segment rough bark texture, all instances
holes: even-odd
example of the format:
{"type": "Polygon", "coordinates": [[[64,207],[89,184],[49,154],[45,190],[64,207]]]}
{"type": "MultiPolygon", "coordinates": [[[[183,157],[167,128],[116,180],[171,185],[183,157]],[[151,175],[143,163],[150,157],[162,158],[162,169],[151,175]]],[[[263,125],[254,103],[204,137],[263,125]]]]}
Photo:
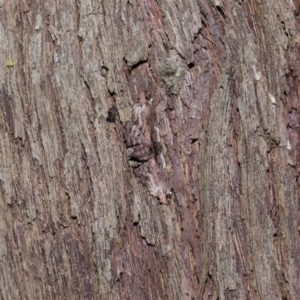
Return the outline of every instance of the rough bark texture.
{"type": "Polygon", "coordinates": [[[113,0],[61,0],[54,1],[0,0],[0,299],[219,299],[300,299],[300,213],[299,202],[300,124],[299,85],[300,71],[300,0],[113,0]]]}

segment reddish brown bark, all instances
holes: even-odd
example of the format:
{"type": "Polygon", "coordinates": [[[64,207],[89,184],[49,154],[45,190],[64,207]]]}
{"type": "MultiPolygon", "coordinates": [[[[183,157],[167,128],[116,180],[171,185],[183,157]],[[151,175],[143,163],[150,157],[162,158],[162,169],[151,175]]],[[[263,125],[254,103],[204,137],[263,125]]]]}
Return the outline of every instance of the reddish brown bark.
{"type": "Polygon", "coordinates": [[[299,1],[227,0],[137,1],[53,1],[39,2],[25,1],[0,1],[0,183],[0,294],[3,299],[274,299],[297,299],[300,293],[299,232],[299,118],[299,1]]]}

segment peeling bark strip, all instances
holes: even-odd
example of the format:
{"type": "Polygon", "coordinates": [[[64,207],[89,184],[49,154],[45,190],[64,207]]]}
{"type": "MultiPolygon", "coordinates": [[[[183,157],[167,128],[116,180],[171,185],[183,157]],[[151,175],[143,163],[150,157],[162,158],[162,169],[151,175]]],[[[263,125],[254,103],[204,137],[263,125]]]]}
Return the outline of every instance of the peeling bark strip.
{"type": "Polygon", "coordinates": [[[162,147],[158,140],[160,140],[159,131],[155,123],[155,117],[154,108],[151,106],[153,102],[150,102],[150,107],[145,104],[138,104],[134,105],[133,112],[132,122],[127,122],[125,128],[126,146],[131,148],[131,152],[129,155],[129,159],[134,162],[130,164],[134,169],[134,174],[139,178],[142,183],[146,185],[151,195],[158,198],[162,204],[167,204],[167,195],[171,195],[171,191],[166,182],[166,176],[163,171],[163,166],[164,159],[163,154],[159,155],[161,153],[162,147]]]}
{"type": "Polygon", "coordinates": [[[49,299],[225,300],[239,299],[252,300],[298,300],[300,293],[300,204],[299,200],[300,182],[300,56],[300,0],[254,0],[79,0],[55,1],[1,0],[0,8],[0,299],[49,299]]]}

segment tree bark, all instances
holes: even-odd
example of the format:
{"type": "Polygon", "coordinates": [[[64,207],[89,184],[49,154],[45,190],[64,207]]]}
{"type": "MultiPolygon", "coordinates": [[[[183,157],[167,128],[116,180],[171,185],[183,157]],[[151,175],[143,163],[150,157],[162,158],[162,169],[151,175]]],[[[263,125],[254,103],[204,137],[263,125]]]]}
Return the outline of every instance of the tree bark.
{"type": "Polygon", "coordinates": [[[300,0],[254,0],[122,0],[0,1],[0,299],[214,299],[300,299],[300,214],[299,204],[300,121],[299,106],[300,0]]]}

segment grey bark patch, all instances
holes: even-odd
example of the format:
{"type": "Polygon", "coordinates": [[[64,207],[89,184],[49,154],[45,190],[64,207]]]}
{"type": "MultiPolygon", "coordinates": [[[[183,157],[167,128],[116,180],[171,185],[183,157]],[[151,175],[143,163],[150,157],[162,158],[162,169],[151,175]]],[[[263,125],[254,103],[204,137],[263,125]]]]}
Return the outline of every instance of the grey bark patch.
{"type": "Polygon", "coordinates": [[[156,68],[158,76],[165,82],[167,89],[176,95],[179,91],[181,87],[186,71],[182,64],[180,63],[179,59],[174,57],[170,57],[163,62],[158,63],[156,68]]]}
{"type": "Polygon", "coordinates": [[[156,156],[161,153],[162,147],[158,140],[157,134],[154,128],[155,119],[153,110],[149,109],[148,105],[142,104],[136,104],[133,108],[132,122],[127,122],[125,126],[125,134],[126,146],[133,149],[129,151],[128,158],[130,161],[130,166],[134,169],[134,173],[140,180],[140,182],[147,186],[149,193],[160,200],[160,203],[167,204],[167,193],[170,189],[166,181],[166,177],[163,170],[162,171],[156,160],[156,156]]]}

